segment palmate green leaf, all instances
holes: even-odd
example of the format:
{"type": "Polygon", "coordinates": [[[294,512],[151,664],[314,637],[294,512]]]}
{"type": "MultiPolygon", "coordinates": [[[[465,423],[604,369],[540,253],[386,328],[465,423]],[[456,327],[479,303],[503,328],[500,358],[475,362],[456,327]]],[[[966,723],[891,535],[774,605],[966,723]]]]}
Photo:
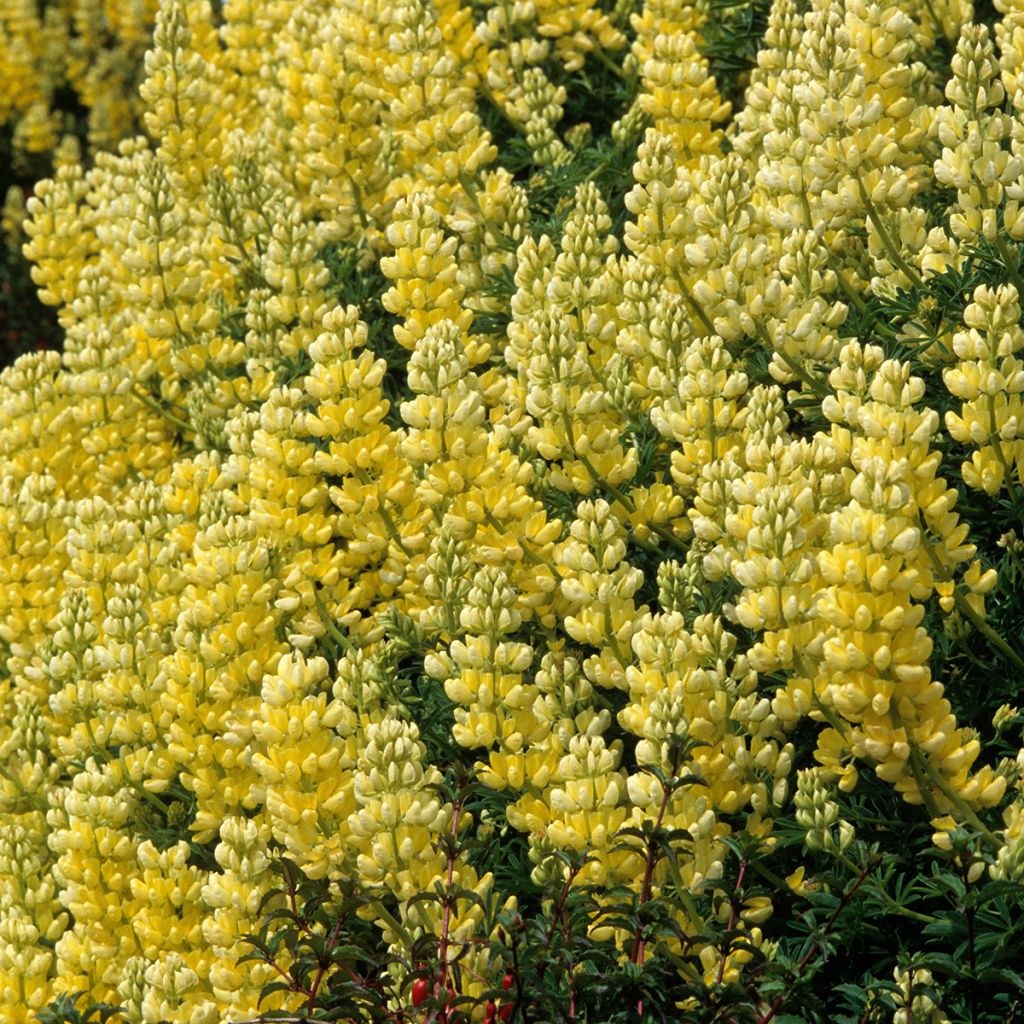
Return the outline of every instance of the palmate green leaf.
{"type": "Polygon", "coordinates": [[[966,918],[961,912],[950,910],[944,910],[936,913],[934,922],[924,925],[922,931],[928,937],[938,939],[946,943],[956,942],[966,935],[968,927],[966,918]]]}
{"type": "Polygon", "coordinates": [[[283,981],[278,980],[267,983],[261,990],[260,999],[261,1003],[277,993],[286,993],[296,991],[296,987],[283,981]]]}
{"type": "Polygon", "coordinates": [[[959,978],[963,972],[965,965],[959,958],[947,953],[932,953],[928,954],[915,956],[912,965],[914,969],[926,970],[938,975],[953,978],[959,978]]]}
{"type": "Polygon", "coordinates": [[[125,1011],[124,1007],[114,1006],[103,1002],[84,1005],[80,1010],[78,1003],[84,1003],[87,992],[80,991],[69,995],[61,995],[48,1006],[35,1013],[35,1019],[41,1024],[109,1024],[120,1024],[119,1017],[123,1018],[125,1011]]]}
{"type": "Polygon", "coordinates": [[[1002,987],[1024,993],[1024,976],[1021,972],[1003,968],[986,968],[978,972],[976,978],[978,984],[993,987],[1002,987]]]}

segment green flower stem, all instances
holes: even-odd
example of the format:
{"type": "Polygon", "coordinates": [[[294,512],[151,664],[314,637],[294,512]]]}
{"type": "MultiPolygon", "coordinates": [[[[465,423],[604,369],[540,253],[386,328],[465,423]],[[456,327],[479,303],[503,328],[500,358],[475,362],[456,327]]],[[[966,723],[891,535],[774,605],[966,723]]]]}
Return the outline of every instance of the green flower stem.
{"type": "Polygon", "coordinates": [[[600,45],[599,45],[589,52],[596,57],[603,66],[614,74],[621,80],[625,79],[626,75],[622,68],[611,60],[600,45]]]}
{"type": "Polygon", "coordinates": [[[713,323],[686,283],[678,266],[672,266],[672,272],[673,278],[676,282],[684,299],[692,309],[707,331],[709,335],[717,334],[713,323]]]}
{"type": "Polygon", "coordinates": [[[959,814],[962,820],[969,822],[983,837],[994,850],[998,851],[1003,845],[981,820],[976,813],[956,791],[921,751],[911,738],[898,709],[895,704],[890,704],[889,715],[895,727],[905,731],[910,749],[909,766],[931,817],[935,818],[943,816],[928,788],[928,784],[940,792],[959,814]]]}
{"type": "MultiPolygon", "coordinates": [[[[880,887],[876,890],[893,913],[919,922],[923,924],[934,924],[938,919],[933,916],[917,912],[903,906],[890,896],[884,888],[880,887]]],[[[855,875],[860,872],[861,866],[855,863],[841,851],[837,850],[832,854],[855,875]]]]}
{"type": "Polygon", "coordinates": [[[867,315],[868,309],[866,304],[861,297],[849,284],[841,270],[836,273],[837,281],[846,298],[848,303],[855,305],[862,314],[867,315]]]}
{"type": "Polygon", "coordinates": [[[973,626],[988,639],[990,643],[1004,655],[1019,671],[1024,672],[1024,661],[1010,646],[1003,637],[986,622],[969,603],[963,594],[957,592],[954,598],[956,607],[973,626]]]}
{"type": "Polygon", "coordinates": [[[1006,457],[996,425],[995,396],[989,395],[986,402],[989,419],[989,429],[991,446],[997,460],[1003,468],[1006,486],[1018,515],[1021,515],[1021,494],[1013,475],[1015,467],[1012,467],[1006,457]]]}
{"type": "Polygon", "coordinates": [[[46,811],[49,806],[48,802],[37,794],[26,789],[19,779],[8,771],[5,767],[0,766],[0,776],[13,785],[17,790],[22,799],[26,800],[31,806],[37,810],[46,811]]]}
{"type": "MultiPolygon", "coordinates": [[[[857,892],[875,865],[869,862],[860,872],[852,886],[843,893],[838,903],[819,934],[813,938],[809,947],[795,966],[794,983],[800,976],[825,939],[830,933],[840,915],[852,901],[857,892]]],[[[788,993],[784,992],[777,997],[765,1013],[758,1019],[757,1024],[769,1024],[778,1014],[788,993]]]]}
{"type": "Polygon", "coordinates": [[[868,216],[877,231],[884,248],[895,266],[907,277],[911,284],[917,287],[923,287],[923,281],[920,275],[902,256],[885,226],[858,173],[854,178],[856,182],[868,216]]]}
{"type": "Polygon", "coordinates": [[[811,389],[812,393],[820,400],[824,399],[830,391],[824,382],[812,374],[801,364],[782,348],[776,348],[768,336],[763,326],[758,325],[757,336],[770,351],[777,353],[790,370],[811,389]]]}
{"type": "MultiPolygon", "coordinates": [[[[954,596],[955,606],[974,627],[1021,672],[1024,673],[1024,658],[1017,654],[1002,636],[980,615],[975,610],[960,591],[955,591],[954,596]]],[[[950,578],[936,556],[932,545],[926,543],[925,547],[930,559],[937,574],[947,580],[950,578]]]]}
{"type": "MultiPolygon", "coordinates": [[[[378,511],[390,537],[407,557],[412,557],[412,551],[406,546],[394,521],[383,502],[379,502],[378,511]]],[[[357,467],[356,476],[363,484],[370,484],[371,480],[365,470],[357,467]]]]}
{"type": "Polygon", "coordinates": [[[350,639],[339,631],[333,621],[328,610],[320,597],[319,593],[314,592],[314,598],[320,618],[330,637],[347,653],[352,654],[355,649],[350,639]]]}
{"type": "MultiPolygon", "coordinates": [[[[543,566],[549,569],[556,578],[559,576],[555,567],[547,560],[537,554],[519,538],[515,537],[516,542],[525,559],[534,565],[543,566]]],[[[484,520],[500,534],[510,532],[494,516],[490,509],[484,509],[484,520]]]]}
{"type": "MultiPolygon", "coordinates": [[[[635,511],[636,506],[630,497],[608,481],[599,473],[587,457],[572,450],[574,455],[584,467],[595,484],[605,490],[630,513],[635,511]]],[[[685,556],[689,550],[688,546],[678,538],[668,529],[660,524],[648,524],[648,528],[685,556]]],[[[562,421],[569,443],[573,445],[573,424],[567,410],[563,410],[562,421]]],[[[636,538],[641,545],[643,542],[636,538]]]]}
{"type": "Polygon", "coordinates": [[[352,175],[347,175],[348,180],[353,200],[354,207],[363,232],[364,240],[368,238],[370,227],[369,223],[362,199],[362,195],[358,185],[352,175]]]}
{"type": "Polygon", "coordinates": [[[917,767],[954,807],[963,820],[971,824],[993,851],[1000,851],[1004,845],[998,838],[981,820],[976,813],[966,802],[949,784],[916,746],[911,745],[911,763],[917,762],[917,767]]]}
{"type": "Polygon", "coordinates": [[[182,432],[195,433],[194,428],[186,421],[176,416],[169,410],[157,402],[150,396],[140,389],[134,389],[132,394],[152,411],[166,420],[182,432]]]}
{"type": "MultiPolygon", "coordinates": [[[[943,816],[943,812],[938,806],[926,780],[921,763],[922,758],[913,756],[917,752],[917,748],[913,747],[909,763],[910,769],[923,800],[930,819],[935,819],[943,816]]],[[[895,717],[899,720],[898,712],[895,717]]]]}

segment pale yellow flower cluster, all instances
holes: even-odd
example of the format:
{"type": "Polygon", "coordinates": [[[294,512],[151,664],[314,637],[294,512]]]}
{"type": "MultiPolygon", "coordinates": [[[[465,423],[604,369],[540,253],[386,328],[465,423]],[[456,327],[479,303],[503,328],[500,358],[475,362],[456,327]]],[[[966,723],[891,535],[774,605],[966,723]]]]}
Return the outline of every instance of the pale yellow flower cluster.
{"type": "MultiPolygon", "coordinates": [[[[1015,7],[992,39],[961,4],[776,0],[742,108],[733,120],[700,51],[702,15],[687,0],[647,0],[627,20],[592,3],[323,0],[161,0],[140,94],[145,131],[84,168],[69,145],[28,206],[26,250],[43,300],[58,308],[66,350],[25,356],[0,379],[0,1016],[21,1023],[61,992],[122,1005],[132,1023],[213,1024],[292,1006],[285,992],[257,1005],[270,968],[235,964],[283,855],[314,880],[354,877],[391,895],[371,912],[386,943],[406,955],[420,936],[445,934],[472,996],[484,989],[469,942],[487,938],[479,903],[459,897],[449,913],[414,897],[447,883],[510,907],[517,898],[461,856],[448,865],[441,839],[477,825],[438,792],[445,765],[416,708],[451,705],[451,744],[483,785],[506,793],[506,825],[525,834],[537,881],[559,879],[558,850],[590,854],[578,881],[639,888],[645,854],[616,835],[654,821],[690,835],[673,880],[697,894],[721,889],[729,835],[741,830],[770,850],[774,819],[794,796],[812,846],[841,849],[852,840],[830,795],[872,770],[944,828],[1001,805],[1007,776],[978,763],[980,742],[952,713],[925,620],[954,610],[985,631],[984,598],[998,583],[956,512],[957,485],[1019,496],[1024,466],[1016,216],[1024,188],[1024,45],[1015,7]],[[484,103],[523,137],[539,175],[566,167],[581,136],[561,133],[567,86],[588,61],[617,68],[636,96],[611,133],[636,155],[622,232],[594,179],[581,182],[544,231],[530,203],[532,183],[506,170],[480,112],[484,103]],[[881,347],[844,329],[850,311],[961,266],[980,241],[1010,257],[1008,281],[978,291],[921,357],[949,393],[930,393],[904,330],[881,347]],[[343,252],[351,275],[380,273],[386,324],[340,297],[359,293],[332,270],[343,252]],[[926,58],[939,33],[956,47],[945,101],[926,58]],[[794,764],[797,725],[817,733],[816,766],[794,764]],[[938,183],[956,193],[946,217],[919,200],[938,183]],[[169,846],[151,840],[154,818],[179,830],[169,846]],[[939,453],[950,438],[966,448],[962,469],[939,453]]],[[[135,47],[146,4],[55,4],[46,26],[34,23],[34,3],[5,3],[0,42],[92,24],[82,11],[134,12],[110,30],[135,47]]],[[[699,950],[707,981],[739,982],[772,906],[755,897],[737,914],[740,948],[699,950]]],[[[999,871],[1018,874],[1024,813],[1010,805],[999,871]]],[[[0,100],[34,111],[48,79],[33,76],[0,100]]],[[[654,894],[670,879],[664,863],[648,879],[654,894]]],[[[681,929],[705,932],[696,910],[681,929]]]]}

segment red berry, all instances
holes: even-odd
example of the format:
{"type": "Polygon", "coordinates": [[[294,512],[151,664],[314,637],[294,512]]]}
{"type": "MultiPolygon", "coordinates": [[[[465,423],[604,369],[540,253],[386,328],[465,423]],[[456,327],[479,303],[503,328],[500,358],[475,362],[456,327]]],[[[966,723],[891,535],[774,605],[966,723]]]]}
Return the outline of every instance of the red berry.
{"type": "Polygon", "coordinates": [[[412,987],[412,1000],[413,1006],[417,1007],[423,1004],[429,996],[429,985],[427,979],[419,978],[414,981],[412,987]]]}
{"type": "Polygon", "coordinates": [[[487,1002],[485,1010],[485,1021],[489,1024],[493,1024],[497,1012],[497,1008],[493,1000],[487,1002]]]}
{"type": "Polygon", "coordinates": [[[514,975],[510,972],[505,974],[502,983],[503,989],[507,991],[513,987],[515,982],[514,975]]]}
{"type": "Polygon", "coordinates": [[[514,1004],[511,1002],[503,1006],[499,1012],[499,1019],[505,1024],[510,1020],[513,1012],[514,1004]]]}

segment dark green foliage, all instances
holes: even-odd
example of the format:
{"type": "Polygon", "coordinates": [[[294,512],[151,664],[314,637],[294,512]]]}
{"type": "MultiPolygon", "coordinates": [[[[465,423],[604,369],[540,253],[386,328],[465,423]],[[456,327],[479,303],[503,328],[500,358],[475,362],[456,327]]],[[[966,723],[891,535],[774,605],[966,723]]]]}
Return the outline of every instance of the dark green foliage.
{"type": "Polygon", "coordinates": [[[756,65],[757,54],[763,37],[771,4],[768,0],[707,0],[707,20],[701,32],[701,52],[708,59],[711,73],[715,78],[720,94],[735,107],[741,106],[749,70],[756,65]]]}
{"type": "Polygon", "coordinates": [[[195,819],[196,803],[195,795],[181,784],[179,777],[175,776],[163,793],[155,794],[140,786],[135,789],[140,799],[134,825],[135,831],[140,840],[150,840],[158,850],[165,850],[181,841],[187,842],[190,849],[189,860],[192,865],[204,870],[219,870],[214,857],[215,843],[203,844],[196,842],[191,827],[195,819]]]}
{"type": "MultiPolygon", "coordinates": [[[[358,913],[372,902],[369,894],[358,891],[353,882],[346,880],[336,887],[306,879],[290,861],[283,859],[277,863],[283,884],[269,892],[262,903],[268,910],[258,933],[245,936],[250,950],[240,957],[240,963],[259,962],[273,966],[278,977],[264,988],[264,997],[280,991],[294,993],[301,997],[307,1018],[325,1021],[388,1020],[385,1007],[395,993],[385,970],[392,959],[385,953],[376,927],[358,913]],[[279,965],[285,950],[287,967],[279,965]]],[[[271,1013],[265,1019],[275,1020],[278,1015],[271,1013]]],[[[293,1021],[294,1014],[280,1015],[293,1021]]]]}
{"type": "Polygon", "coordinates": [[[122,1009],[103,1003],[85,1005],[82,992],[69,996],[61,996],[35,1015],[40,1024],[124,1024],[125,1020],[122,1009]]]}
{"type": "MultiPolygon", "coordinates": [[[[506,1009],[507,1021],[612,1024],[670,1021],[680,1024],[795,1024],[889,1024],[902,998],[892,970],[897,966],[932,972],[928,992],[953,1023],[994,1024],[1015,1019],[1024,998],[1024,979],[1018,953],[1024,940],[1024,890],[1019,884],[989,879],[990,856],[980,835],[958,829],[948,852],[935,848],[925,816],[908,822],[907,806],[887,784],[866,774],[841,811],[857,827],[857,838],[841,855],[809,854],[803,847],[804,831],[790,815],[778,814],[772,845],[742,833],[727,840],[726,877],[707,889],[690,892],[677,871],[693,841],[689,833],[650,822],[620,830],[618,842],[642,853],[659,888],[611,888],[579,882],[589,857],[561,851],[552,855],[558,867],[553,883],[537,888],[521,841],[494,840],[506,799],[454,772],[439,795],[473,821],[467,830],[440,838],[439,849],[449,861],[481,858],[500,882],[488,900],[443,882],[415,902],[478,904],[485,916],[481,942],[489,969],[480,998],[447,996],[441,973],[460,991],[466,946],[447,944],[444,969],[437,935],[417,940],[408,963],[386,956],[377,931],[358,915],[358,908],[393,917],[394,902],[345,880],[338,889],[306,879],[286,860],[279,866],[285,883],[267,898],[268,913],[244,960],[295,959],[268,991],[288,988],[310,999],[303,1020],[434,1021],[456,1024],[472,1019],[489,1000],[506,1009]],[[762,926],[767,943],[754,950],[740,924],[747,899],[769,895],[776,911],[762,926]],[[751,954],[742,986],[717,983],[727,955],[744,948],[751,954]],[[721,968],[709,972],[696,953],[707,944],[719,951],[721,968]],[[522,894],[516,910],[502,909],[494,897],[497,890],[522,894]],[[782,877],[801,864],[809,868],[802,885],[791,890],[782,877]],[[418,978],[427,983],[428,999],[414,1007],[412,992],[418,978]],[[594,927],[618,929],[619,942],[594,927]]],[[[700,779],[662,778],[666,790],[700,784],[700,779]]]]}
{"type": "Polygon", "coordinates": [[[383,307],[382,298],[389,285],[376,260],[367,261],[366,252],[353,244],[331,244],[317,254],[327,267],[330,277],[326,290],[341,303],[356,306],[368,328],[367,345],[379,357],[385,359],[387,366],[382,388],[390,406],[384,421],[394,429],[401,426],[398,403],[409,392],[406,383],[406,369],[410,353],[396,342],[392,331],[398,319],[383,307]]]}

